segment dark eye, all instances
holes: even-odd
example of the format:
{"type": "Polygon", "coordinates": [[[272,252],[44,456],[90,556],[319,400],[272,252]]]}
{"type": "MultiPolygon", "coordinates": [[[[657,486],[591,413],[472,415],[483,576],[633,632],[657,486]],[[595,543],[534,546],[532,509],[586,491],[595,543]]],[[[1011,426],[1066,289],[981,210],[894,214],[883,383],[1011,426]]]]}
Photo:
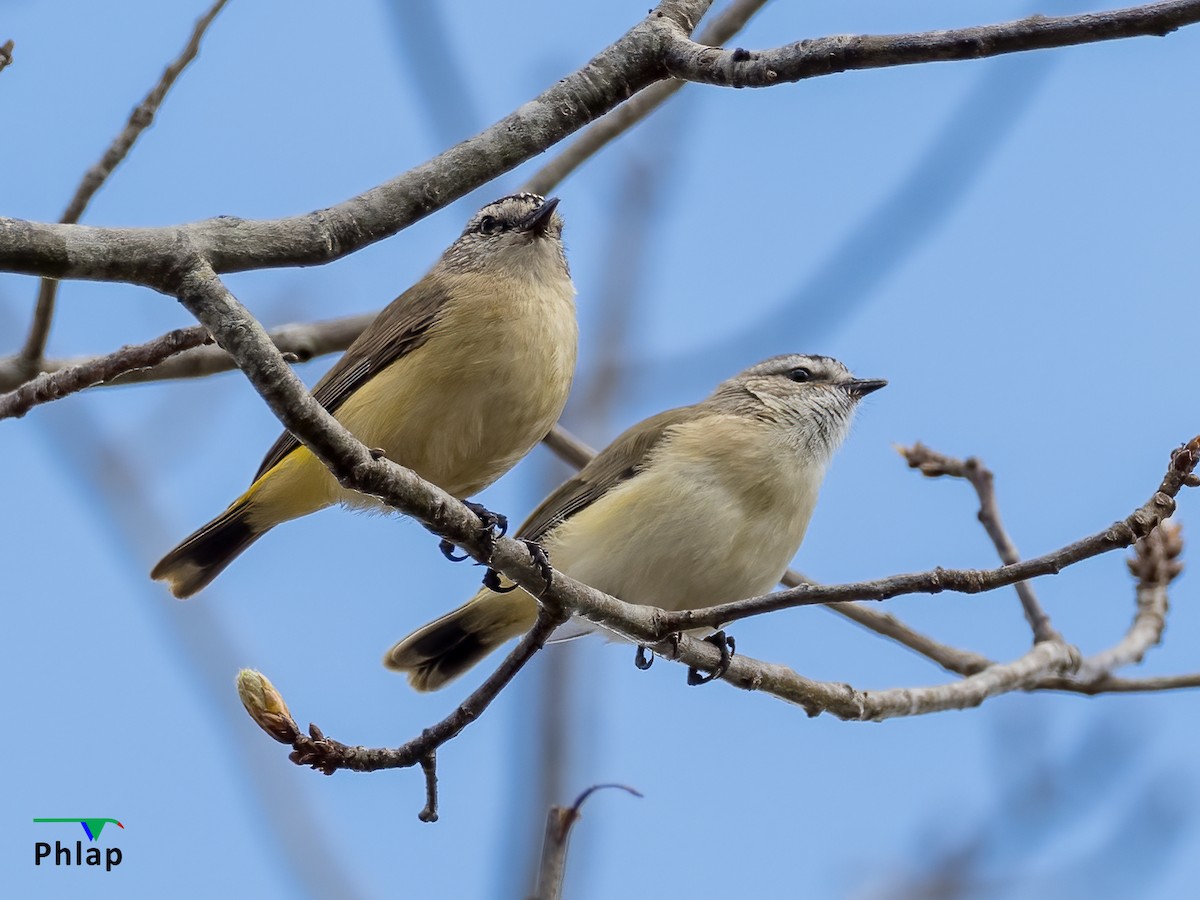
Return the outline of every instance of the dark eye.
{"type": "Polygon", "coordinates": [[[812,375],[809,369],[802,367],[791,369],[787,374],[788,379],[794,382],[801,383],[811,381],[812,375]]]}
{"type": "Polygon", "coordinates": [[[502,229],[499,222],[494,216],[485,216],[480,220],[479,229],[480,233],[486,236],[490,236],[497,233],[502,229]]]}

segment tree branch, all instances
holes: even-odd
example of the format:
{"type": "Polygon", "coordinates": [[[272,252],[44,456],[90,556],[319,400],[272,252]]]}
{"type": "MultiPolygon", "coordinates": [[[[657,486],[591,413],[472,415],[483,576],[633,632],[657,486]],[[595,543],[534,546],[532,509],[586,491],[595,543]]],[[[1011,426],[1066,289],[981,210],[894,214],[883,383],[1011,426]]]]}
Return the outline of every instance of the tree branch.
{"type": "Polygon", "coordinates": [[[101,383],[112,383],[124,375],[148,369],[175,355],[211,342],[211,338],[204,326],[194,326],[190,328],[174,330],[146,344],[127,346],[111,354],[53,372],[43,372],[11,392],[0,395],[0,419],[22,417],[34,406],[64,397],[101,383]]]}
{"type": "MultiPolygon", "coordinates": [[[[238,368],[229,354],[213,343],[206,330],[195,325],[192,329],[177,329],[143,344],[127,346],[104,356],[45,362],[42,377],[26,383],[16,356],[0,360],[0,390],[9,389],[9,393],[0,395],[0,419],[22,415],[35,405],[56,400],[91,387],[124,385],[176,379],[201,377],[238,368]],[[193,332],[204,339],[194,344],[193,332]]],[[[347,348],[378,314],[374,312],[320,322],[284,325],[269,332],[270,339],[289,361],[302,362],[347,348]]]]}
{"type": "Polygon", "coordinates": [[[1181,27],[1200,21],[1199,0],[1172,0],[1111,11],[1058,17],[1034,16],[1018,21],[958,29],[899,35],[869,36],[835,36],[803,41],[764,51],[718,50],[701,45],[676,32],[667,44],[665,61],[668,73],[678,79],[730,87],[765,87],[848,71],[943,61],[977,59],[1006,54],[1142,36],[1164,36],[1181,27]]]}
{"type": "MultiPolygon", "coordinates": [[[[209,10],[196,22],[189,41],[180,54],[165,70],[156,84],[131,114],[125,127],[109,146],[99,161],[87,171],[59,221],[63,224],[77,223],[94,195],[123,160],[139,137],[152,122],[159,107],[180,74],[197,56],[202,38],[211,23],[228,1],[216,0],[209,10]]],[[[36,372],[45,350],[54,313],[59,281],[52,278],[42,278],[32,324],[24,346],[19,355],[28,379],[36,372]]]]}
{"type": "Polygon", "coordinates": [[[169,293],[188,257],[200,257],[219,273],[330,262],[389,236],[545,150],[663,77],[662,42],[666,29],[686,30],[710,5],[700,0],[664,0],[651,14],[581,68],[485,130],[410,171],[335,206],[301,215],[271,220],[248,220],[226,217],[166,228],[97,228],[79,225],[56,225],[0,218],[0,270],[51,277],[119,281],[146,285],[169,293]]]}
{"type": "MultiPolygon", "coordinates": [[[[910,466],[930,478],[945,476],[967,480],[976,491],[980,505],[977,517],[991,539],[1002,562],[1008,566],[1020,562],[1020,556],[1002,523],[994,489],[994,474],[973,456],[962,460],[936,453],[919,442],[912,447],[898,449],[910,466]]],[[[1029,582],[1018,582],[1015,587],[1027,620],[1033,632],[1035,642],[1062,639],[1041,606],[1029,582]]]]}
{"type": "Polygon", "coordinates": [[[328,775],[340,770],[364,772],[411,767],[428,758],[429,754],[456,736],[482,714],[499,693],[544,644],[547,639],[564,618],[543,610],[533,628],[526,634],[495,671],[450,714],[415,738],[396,748],[388,749],[375,749],[348,746],[325,736],[317,726],[311,725],[307,736],[295,729],[291,742],[293,750],[289,758],[298,765],[307,765],[328,775]]]}
{"type": "Polygon", "coordinates": [[[1127,562],[1131,572],[1138,578],[1136,612],[1129,629],[1122,639],[1110,649],[1085,659],[1075,677],[1076,681],[1084,683],[1102,682],[1110,678],[1112,671],[1141,661],[1148,650],[1159,643],[1165,627],[1168,608],[1167,586],[1181,573],[1183,567],[1178,558],[1182,550],[1182,540],[1179,527],[1167,522],[1135,544],[1136,556],[1127,562]]]}
{"type": "Polygon", "coordinates": [[[13,56],[14,44],[13,40],[9,39],[0,46],[0,72],[13,62],[13,56]]]}
{"type": "Polygon", "coordinates": [[[0,218],[0,270],[48,277],[122,281],[170,292],[189,256],[204,258],[216,272],[326,263],[387,237],[543,151],[655,83],[669,77],[723,84],[765,85],[842,71],[942,60],[972,58],[1148,34],[1162,34],[1200,19],[1200,0],[1177,0],[1107,13],[1054,18],[1034,18],[1011,23],[899,36],[831,37],[756,54],[739,49],[723,51],[690,41],[686,36],[710,3],[699,0],[665,0],[645,19],[585,65],[483,132],[404,174],[330,208],[275,220],[243,220],[231,216],[165,228],[98,228],[0,218]]]}

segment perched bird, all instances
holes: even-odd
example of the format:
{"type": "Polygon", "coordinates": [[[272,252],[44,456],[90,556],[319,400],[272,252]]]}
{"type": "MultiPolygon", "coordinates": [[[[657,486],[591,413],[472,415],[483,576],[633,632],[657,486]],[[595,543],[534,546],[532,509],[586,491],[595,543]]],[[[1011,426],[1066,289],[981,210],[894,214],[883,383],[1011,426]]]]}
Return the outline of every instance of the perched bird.
{"type": "MultiPolygon", "coordinates": [[[[573,288],[561,237],[563,222],[556,210],[559,201],[524,192],[489,203],[472,218],[461,235],[422,279],[387,306],[313,389],[313,396],[361,441],[457,497],[467,498],[494,482],[539,443],[562,413],[573,378],[578,345],[573,288]]],[[[334,504],[381,509],[379,500],[340,487],[321,462],[287,431],[270,448],[251,485],[226,511],[171,550],[154,568],[150,577],[168,582],[175,597],[187,598],[204,587],[247,547],[274,526],[334,504]]],[[[474,504],[487,523],[501,519],[474,504]]]]}
{"type": "MultiPolygon", "coordinates": [[[[657,414],[628,429],[573,477],[550,495],[520,528],[518,537],[539,542],[559,571],[623,600],[673,610],[704,607],[766,593],[775,587],[803,540],[829,460],[847,435],[857,403],[864,396],[886,385],[886,381],[856,379],[839,361],[822,356],[786,355],[767,359],[724,382],[703,402],[657,414]]],[[[418,690],[435,690],[470,668],[503,642],[528,630],[536,619],[537,603],[526,591],[497,592],[484,588],[465,605],[424,626],[392,647],[383,660],[386,667],[405,673],[418,690]]],[[[581,620],[569,623],[555,636],[561,640],[595,627],[581,620]]]]}

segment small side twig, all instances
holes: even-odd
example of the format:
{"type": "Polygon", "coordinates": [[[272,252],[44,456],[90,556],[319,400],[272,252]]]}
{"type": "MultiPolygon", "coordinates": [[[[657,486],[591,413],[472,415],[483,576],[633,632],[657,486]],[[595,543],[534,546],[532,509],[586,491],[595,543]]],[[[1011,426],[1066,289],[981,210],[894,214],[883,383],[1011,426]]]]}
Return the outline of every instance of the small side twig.
{"type": "Polygon", "coordinates": [[[621,784],[609,783],[591,786],[579,795],[571,807],[551,806],[548,813],[535,893],[530,900],[560,900],[566,869],[566,859],[570,834],[573,826],[581,816],[582,805],[594,792],[605,789],[619,789],[641,799],[643,795],[634,788],[621,784]]]}
{"type": "MultiPolygon", "coordinates": [[[[87,171],[59,221],[63,224],[77,224],[92,198],[126,156],[140,136],[152,122],[159,107],[178,77],[197,55],[204,32],[229,0],[216,0],[210,9],[196,22],[189,41],[177,58],[165,69],[157,83],[133,111],[123,129],[107,148],[100,160],[87,171]]],[[[37,301],[31,328],[19,357],[28,368],[27,378],[35,373],[44,354],[54,313],[59,281],[52,278],[43,278],[40,283],[37,301]]],[[[5,64],[0,59],[0,69],[5,64]]]]}
{"type": "Polygon", "coordinates": [[[126,346],[111,354],[53,372],[43,372],[10,392],[0,395],[0,419],[22,417],[34,406],[61,398],[129,373],[155,366],[172,356],[212,342],[212,338],[203,326],[193,326],[188,328],[174,330],[145,344],[126,346]]]}
{"type": "MultiPolygon", "coordinates": [[[[978,518],[993,543],[1002,562],[1007,566],[1020,562],[1020,556],[1001,521],[994,488],[994,475],[978,458],[972,457],[962,460],[937,453],[919,442],[908,448],[898,448],[910,467],[917,469],[925,476],[933,478],[945,476],[967,480],[975,490],[980,504],[978,518]]],[[[1025,616],[1033,632],[1035,642],[1062,640],[1062,636],[1052,625],[1049,617],[1042,608],[1030,582],[1019,582],[1014,586],[1022,605],[1025,616]]]]}
{"type": "Polygon", "coordinates": [[[438,821],[438,787],[436,765],[436,750],[431,749],[428,753],[422,756],[419,761],[425,778],[426,786],[426,805],[418,814],[418,820],[427,823],[432,823],[438,821]]]}
{"type": "Polygon", "coordinates": [[[1107,680],[1115,669],[1141,662],[1146,652],[1161,641],[1169,606],[1167,586],[1182,572],[1183,564],[1179,559],[1183,546],[1180,526],[1165,521],[1160,527],[1135,544],[1135,556],[1127,561],[1130,571],[1137,579],[1137,605],[1133,621],[1122,639],[1109,649],[1086,658],[1075,676],[1076,681],[1087,683],[1107,680]]]}
{"type": "Polygon", "coordinates": [[[300,731],[278,691],[259,673],[245,670],[238,677],[239,696],[254,722],[274,739],[292,746],[291,761],[298,765],[309,766],[329,776],[339,770],[366,772],[420,765],[426,778],[426,804],[417,816],[424,822],[437,822],[437,793],[436,750],[455,737],[482,714],[499,693],[543,646],[563,617],[542,608],[535,624],[492,674],[449,715],[411,740],[396,748],[370,748],[347,745],[326,736],[316,724],[310,724],[307,736],[300,731]]]}

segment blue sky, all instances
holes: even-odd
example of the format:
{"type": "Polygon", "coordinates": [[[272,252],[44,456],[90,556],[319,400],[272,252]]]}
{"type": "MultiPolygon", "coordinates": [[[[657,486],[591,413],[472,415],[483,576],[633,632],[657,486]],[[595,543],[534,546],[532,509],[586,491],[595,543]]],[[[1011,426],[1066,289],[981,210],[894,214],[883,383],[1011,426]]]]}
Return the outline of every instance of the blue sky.
{"type": "MultiPolygon", "coordinates": [[[[18,895],[340,897],[521,896],[541,831],[544,770],[557,772],[563,802],[594,782],[622,781],[646,795],[597,794],[574,835],[567,892],[582,899],[646,890],[681,896],[895,897],[933,868],[968,872],[982,897],[1181,897],[1200,877],[1194,693],[1100,698],[1012,694],[973,710],[870,725],[843,723],[721,685],[687,689],[681,666],[636,671],[629,647],[585,640],[546,652],[472,728],[440,752],[441,822],[422,825],[419,772],[324,776],[297,768],[245,718],[232,687],[238,666],[259,667],[282,689],[298,719],[348,743],[396,745],[442,716],[483,677],[482,669],[438,695],[416,695],[378,662],[392,641],[470,594],[479,570],[446,564],[431,537],[410,521],[330,511],[278,528],[196,599],[181,605],[145,576],[154,559],[242,491],[279,426],[243,378],[235,372],[201,381],[97,391],[38,409],[2,430],[0,594],[8,601],[0,664],[12,765],[0,820],[0,867],[18,895]],[[32,817],[78,815],[120,818],[124,863],[113,873],[34,869],[32,817]],[[546,762],[538,710],[548,682],[566,684],[565,749],[546,762]]],[[[615,143],[558,189],[581,312],[581,367],[567,423],[597,446],[643,415],[699,398],[737,369],[776,352],[824,352],[891,386],[870,398],[833,468],[796,566],[825,582],[945,566],[993,565],[967,485],[928,481],[907,470],[892,446],[919,440],[947,453],[980,456],[995,470],[1005,519],[1023,553],[1043,553],[1126,515],[1156,488],[1171,448],[1197,432],[1194,330],[1200,110],[1193,101],[1200,30],[996,60],[851,73],[757,92],[689,86],[654,120],[615,143]],[[617,364],[616,398],[601,410],[580,401],[606,358],[617,364]],[[620,341],[605,328],[624,297],[620,341]]],[[[407,169],[509,112],[621,34],[647,4],[442,3],[443,44],[389,0],[255,4],[232,0],[147,133],[86,214],[89,224],[163,225],[223,214],[271,218],[330,205],[407,169]]],[[[0,1],[0,40],[15,39],[15,62],[1,74],[0,214],[51,221],[189,32],[201,3],[0,1]]],[[[420,276],[477,206],[518,186],[537,161],[398,235],[329,266],[233,275],[229,286],[268,325],[377,309],[420,276]]],[[[824,610],[803,608],[737,624],[738,648],[811,676],[872,688],[942,683],[949,675],[824,610]]],[[[1093,9],[1079,4],[776,4],[736,42],[754,48],[832,33],[907,31],[1093,9]]],[[[50,355],[100,353],[191,323],[175,301],[128,285],[64,284],[50,355]]],[[[1115,642],[1133,614],[1132,583],[1115,553],[1036,585],[1057,626],[1087,653],[1115,642]]],[[[1029,639],[1014,593],[902,598],[886,608],[940,638],[1003,659],[1022,654],[1029,639]]],[[[1148,674],[1200,669],[1194,575],[1177,581],[1166,639],[1141,668],[1148,674]]],[[[540,448],[482,498],[519,519],[565,471],[540,448]]],[[[37,284],[0,275],[0,353],[22,341],[37,284]]],[[[1192,536],[1198,499],[1184,494],[1177,519],[1192,536]]],[[[310,384],[333,361],[327,357],[299,368],[310,384]]]]}

